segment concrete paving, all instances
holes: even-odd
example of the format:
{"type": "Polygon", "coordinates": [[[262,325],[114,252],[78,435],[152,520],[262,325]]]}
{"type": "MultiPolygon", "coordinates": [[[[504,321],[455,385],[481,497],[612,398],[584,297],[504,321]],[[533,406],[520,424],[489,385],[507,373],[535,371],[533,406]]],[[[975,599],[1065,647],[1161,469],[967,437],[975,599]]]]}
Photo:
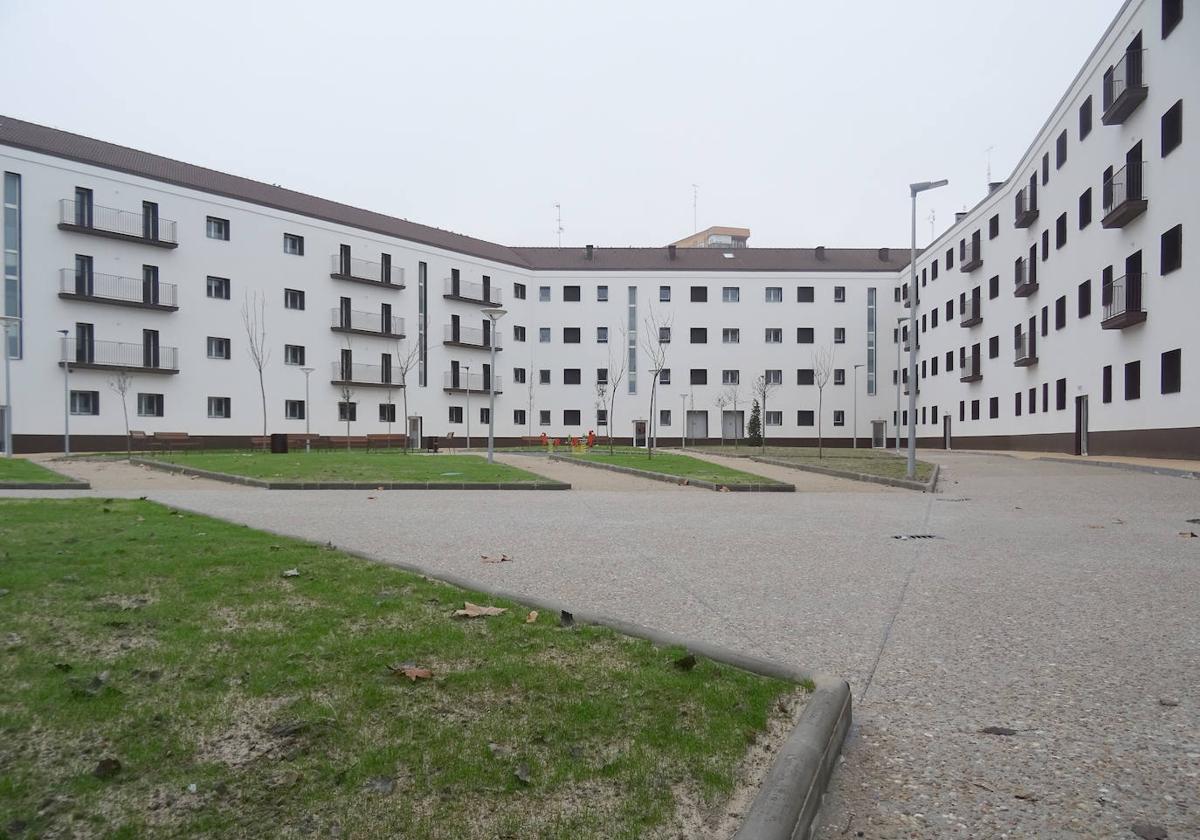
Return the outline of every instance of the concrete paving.
{"type": "Polygon", "coordinates": [[[1182,535],[1199,531],[1200,482],[1097,467],[932,451],[921,456],[943,464],[940,492],[803,492],[792,494],[722,494],[656,485],[657,493],[610,489],[548,493],[263,491],[199,482],[126,491],[101,483],[95,493],[140,495],[245,523],[462,575],[851,680],[857,718],[819,826],[817,837],[1129,838],[1136,821],[1161,825],[1171,838],[1200,837],[1200,539],[1182,535]],[[482,564],[481,553],[513,556],[513,563],[482,564]],[[934,534],[938,539],[896,540],[898,534],[934,534]],[[1016,730],[1012,735],[983,734],[991,726],[1016,730]]]}

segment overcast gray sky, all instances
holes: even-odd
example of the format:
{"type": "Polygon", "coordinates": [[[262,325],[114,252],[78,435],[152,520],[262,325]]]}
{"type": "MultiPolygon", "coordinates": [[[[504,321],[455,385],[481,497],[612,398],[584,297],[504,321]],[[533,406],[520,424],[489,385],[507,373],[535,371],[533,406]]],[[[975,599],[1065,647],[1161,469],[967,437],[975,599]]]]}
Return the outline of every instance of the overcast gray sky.
{"type": "MultiPolygon", "coordinates": [[[[893,0],[754,2],[611,0],[604,2],[312,2],[296,0],[173,2],[169,0],[0,0],[0,112],[510,245],[555,245],[555,202],[562,203],[565,244],[660,245],[691,232],[693,183],[699,184],[699,223],[750,226],[755,246],[898,246],[908,243],[907,185],[911,181],[946,176],[952,185],[929,196],[939,233],[959,210],[983,197],[988,146],[995,179],[1007,176],[1121,5],[1121,0],[893,0]]],[[[918,228],[922,244],[931,230],[925,217],[918,228]]]]}

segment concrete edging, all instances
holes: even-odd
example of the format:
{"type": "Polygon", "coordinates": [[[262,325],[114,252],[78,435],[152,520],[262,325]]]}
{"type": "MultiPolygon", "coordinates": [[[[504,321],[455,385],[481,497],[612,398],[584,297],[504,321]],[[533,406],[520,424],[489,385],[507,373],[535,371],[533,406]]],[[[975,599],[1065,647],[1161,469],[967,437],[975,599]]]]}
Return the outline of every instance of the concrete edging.
{"type": "Polygon", "coordinates": [[[0,481],[0,491],[17,490],[91,490],[90,482],[82,481],[42,482],[8,482],[0,481]]]}
{"type": "Polygon", "coordinates": [[[129,463],[166,472],[192,476],[270,490],[568,490],[572,487],[567,483],[544,480],[532,482],[497,482],[493,483],[439,482],[312,482],[272,481],[207,470],[142,458],[132,458],[129,463]]]}
{"type": "Polygon", "coordinates": [[[571,456],[550,454],[548,459],[559,462],[578,464],[589,468],[600,469],[631,475],[681,486],[691,486],[716,491],[724,489],[730,492],[795,492],[795,485],[777,482],[758,484],[720,484],[704,480],[684,477],[624,466],[591,461],[571,456]]]}
{"type": "Polygon", "coordinates": [[[1032,460],[1045,462],[1062,463],[1084,466],[1090,466],[1123,470],[1190,479],[1200,480],[1200,471],[1194,471],[1175,468],[1120,462],[1080,460],[1061,457],[1043,456],[1032,460]]]}
{"type": "Polygon", "coordinates": [[[854,472],[806,464],[799,464],[784,459],[756,456],[748,456],[751,461],[853,480],[927,492],[934,492],[940,472],[940,465],[935,463],[929,482],[922,482],[854,472]]]}

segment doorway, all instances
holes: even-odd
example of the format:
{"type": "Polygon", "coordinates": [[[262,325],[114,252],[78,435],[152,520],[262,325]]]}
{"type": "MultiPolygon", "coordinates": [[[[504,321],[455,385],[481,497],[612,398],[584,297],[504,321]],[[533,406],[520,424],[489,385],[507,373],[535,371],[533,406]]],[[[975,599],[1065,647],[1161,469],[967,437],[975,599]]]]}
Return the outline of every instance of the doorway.
{"type": "Polygon", "coordinates": [[[872,448],[886,448],[886,420],[872,420],[872,431],[871,442],[872,448]]]}
{"type": "Polygon", "coordinates": [[[422,420],[421,416],[408,416],[407,423],[406,448],[413,450],[418,450],[423,447],[422,434],[422,420]]]}
{"type": "Polygon", "coordinates": [[[727,440],[738,441],[744,437],[744,411],[726,410],[722,412],[722,437],[727,440]]]}
{"type": "Polygon", "coordinates": [[[1074,455],[1088,456],[1088,398],[1085,394],[1075,398],[1075,436],[1074,455]]]}
{"type": "Polygon", "coordinates": [[[948,451],[952,449],[952,435],[951,416],[948,414],[943,417],[943,439],[944,449],[948,451]]]}
{"type": "Polygon", "coordinates": [[[686,415],[686,435],[689,440],[699,443],[707,439],[708,435],[708,414],[706,410],[689,410],[686,415]]]}
{"type": "Polygon", "coordinates": [[[635,420],[633,424],[633,446],[636,448],[645,448],[646,444],[647,424],[645,420],[635,420]]]}

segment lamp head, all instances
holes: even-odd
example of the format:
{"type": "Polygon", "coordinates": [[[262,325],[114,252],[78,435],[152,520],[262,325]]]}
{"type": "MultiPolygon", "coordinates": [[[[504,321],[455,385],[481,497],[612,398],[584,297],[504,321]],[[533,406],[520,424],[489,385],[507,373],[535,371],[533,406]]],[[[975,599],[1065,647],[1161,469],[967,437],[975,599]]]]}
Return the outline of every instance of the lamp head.
{"type": "Polygon", "coordinates": [[[936,181],[927,181],[910,184],[910,190],[913,197],[922,192],[942,187],[948,185],[948,180],[943,179],[936,181]]]}
{"type": "Polygon", "coordinates": [[[483,314],[490,318],[493,322],[498,320],[506,314],[506,310],[499,308],[487,308],[482,310],[483,314]]]}

